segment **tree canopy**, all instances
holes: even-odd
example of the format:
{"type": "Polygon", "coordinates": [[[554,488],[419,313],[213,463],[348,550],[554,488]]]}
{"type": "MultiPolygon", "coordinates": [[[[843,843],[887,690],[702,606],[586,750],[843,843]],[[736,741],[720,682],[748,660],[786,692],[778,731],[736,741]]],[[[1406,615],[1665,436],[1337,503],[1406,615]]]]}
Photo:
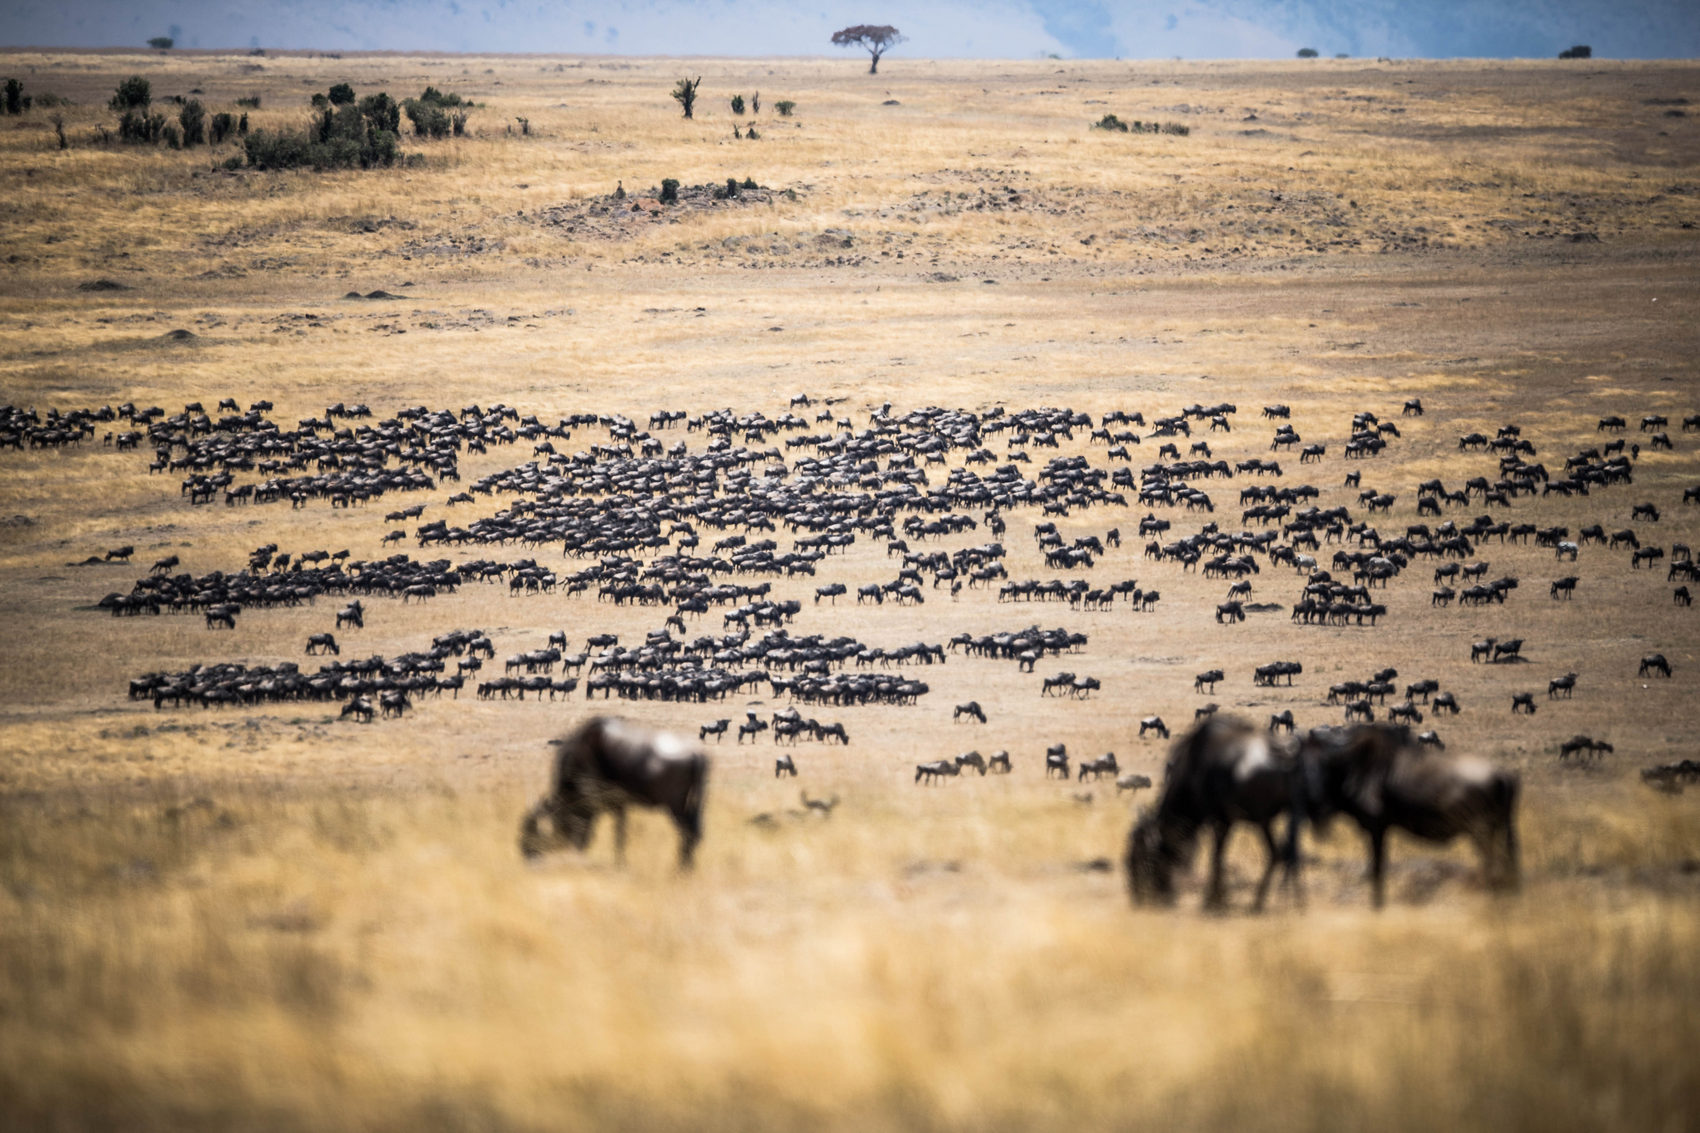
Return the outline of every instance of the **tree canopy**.
{"type": "Polygon", "coordinates": [[[879,60],[888,49],[907,40],[896,27],[886,25],[856,25],[836,31],[831,38],[832,44],[842,47],[856,46],[868,51],[871,57],[870,74],[876,73],[879,60]]]}

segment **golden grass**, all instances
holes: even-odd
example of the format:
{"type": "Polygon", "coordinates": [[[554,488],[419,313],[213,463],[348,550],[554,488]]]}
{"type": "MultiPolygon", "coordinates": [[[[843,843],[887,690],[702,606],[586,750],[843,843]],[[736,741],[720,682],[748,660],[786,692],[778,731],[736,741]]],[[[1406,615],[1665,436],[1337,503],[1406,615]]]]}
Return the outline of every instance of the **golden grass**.
{"type": "MultiPolygon", "coordinates": [[[[1152,614],[1084,613],[933,592],[917,611],[810,605],[811,583],[779,584],[807,607],[796,628],[888,645],[1047,624],[1089,632],[1091,647],[1064,665],[1103,679],[1101,701],[1047,703],[1013,666],[951,658],[921,707],[840,710],[853,744],[796,753],[810,795],[843,798],[829,823],[796,818],[796,785],[771,779],[772,745],[718,747],[700,871],[676,878],[665,823],[640,816],[627,870],[609,866],[607,843],[527,869],[514,848],[517,813],[544,784],[543,743],[587,706],[431,701],[405,722],[343,726],[323,705],[164,713],[122,700],[126,677],[213,660],[288,661],[329,619],[324,605],[244,614],[234,632],[209,633],[192,617],[114,621],[85,608],[172,552],[191,570],[233,569],[260,543],[385,555],[379,509],[188,508],[141,457],[88,447],[0,455],[0,964],[0,1111],[25,1128],[764,1128],[1491,1127],[1688,1129],[1696,1113],[1696,803],[1645,791],[1637,767],[1692,755],[1700,645],[1662,580],[1590,551],[1575,603],[1549,603],[1550,551],[1490,544],[1481,555],[1525,581],[1507,608],[1430,614],[1425,577],[1391,588],[1382,629],[1296,632],[1279,613],[1220,628],[1209,617],[1222,585],[1141,560],[1134,508],[1080,512],[1060,524],[1068,537],[1120,526],[1129,542],[1089,575],[1163,590],[1152,614]],[[1396,842],[1389,910],[1368,912],[1358,836],[1343,826],[1310,847],[1308,905],[1259,918],[1129,910],[1117,874],[1086,867],[1119,856],[1130,805],[1039,778],[1046,743],[1160,774],[1162,745],[1132,738],[1142,715],[1191,718],[1194,671],[1233,669],[1217,700],[1253,718],[1291,706],[1304,726],[1335,719],[1319,690],[1386,663],[1458,690],[1465,714],[1439,724],[1448,742],[1523,771],[1526,889],[1505,902],[1479,892],[1469,853],[1396,842]],[[909,783],[916,761],[1007,746],[1017,774],[923,790],[909,783]],[[1511,724],[1509,696],[1570,668],[1584,674],[1575,699],[1511,724]],[[1555,744],[1577,730],[1611,738],[1618,755],[1592,771],[1557,767],[1555,744]],[[1485,634],[1530,638],[1530,666],[1470,666],[1464,644],[1485,634]],[[1308,670],[1295,689],[1252,689],[1246,668],[1294,653],[1308,670]],[[131,567],[67,566],[122,542],[138,546],[131,567]],[[1630,680],[1640,654],[1669,655],[1676,680],[1630,680]],[[989,708],[988,728],[951,724],[948,708],[973,696],[989,708]]],[[[272,398],[284,424],[343,400],[394,409],[505,401],[538,416],[726,407],[780,414],[794,392],[839,396],[859,424],[868,406],[1067,404],[1094,413],[1230,400],[1241,408],[1221,456],[1269,455],[1260,405],[1281,401],[1330,458],[1300,476],[1346,505],[1337,450],[1354,410],[1398,419],[1405,436],[1363,476],[1402,497],[1391,526],[1411,522],[1420,479],[1462,480],[1455,437],[1516,420],[1554,468],[1605,412],[1700,411],[1694,126],[1646,100],[1697,96],[1693,64],[1415,64],[939,63],[904,59],[872,83],[848,62],[9,52],[4,71],[73,99],[64,154],[40,111],[0,138],[0,401],[48,407],[272,398]],[[213,110],[257,94],[267,129],[304,121],[308,94],[341,80],[402,97],[429,83],[479,100],[472,139],[424,145],[424,166],[366,174],[223,174],[210,155],[93,146],[117,79],[140,71],[162,96],[201,87],[213,110]],[[789,196],[611,234],[541,225],[542,211],[731,175],[789,196]],[[760,141],[733,141],[725,95],[796,100],[796,118],[760,117],[760,141]],[[1191,136],[1103,135],[1086,127],[1103,114],[1188,124],[1191,136]],[[665,91],[686,70],[706,76],[699,121],[681,122],[665,91]],[[342,300],[381,286],[401,301],[342,300]],[[98,277],[133,290],[79,292],[98,277]],[[1396,416],[1418,394],[1428,417],[1396,416]]],[[[643,634],[658,614],[474,587],[424,608],[381,603],[344,655],[404,652],[457,625],[490,629],[505,655],[552,632],[643,634]]],[[[1514,522],[1626,525],[1629,502],[1660,501],[1660,542],[1700,538],[1677,490],[1698,481],[1690,437],[1671,454],[1642,453],[1633,490],[1517,503],[1514,522]]],[[[650,723],[688,730],[739,705],[623,707],[650,723]]],[[[860,545],[816,581],[889,578],[882,548],[860,545]]],[[[1014,576],[1050,577],[1019,514],[1009,533],[1014,576]]],[[[1236,481],[1209,483],[1224,528],[1238,529],[1236,481]]],[[[467,480],[527,458],[501,449],[463,463],[467,480]]],[[[1258,861],[1248,839],[1231,856],[1238,904],[1258,861]]],[[[1266,569],[1257,600],[1291,601],[1292,576],[1266,569]]]]}

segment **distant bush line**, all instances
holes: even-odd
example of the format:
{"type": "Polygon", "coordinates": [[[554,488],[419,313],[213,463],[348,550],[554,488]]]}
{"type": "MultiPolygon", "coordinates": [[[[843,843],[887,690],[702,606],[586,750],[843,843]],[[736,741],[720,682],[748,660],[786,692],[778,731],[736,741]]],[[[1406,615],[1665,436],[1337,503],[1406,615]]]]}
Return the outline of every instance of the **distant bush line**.
{"type": "Polygon", "coordinates": [[[1112,113],[1107,113],[1099,120],[1092,124],[1092,128],[1114,132],[1126,132],[1186,136],[1190,134],[1190,127],[1179,123],[1144,122],[1139,120],[1123,121],[1112,113]]]}

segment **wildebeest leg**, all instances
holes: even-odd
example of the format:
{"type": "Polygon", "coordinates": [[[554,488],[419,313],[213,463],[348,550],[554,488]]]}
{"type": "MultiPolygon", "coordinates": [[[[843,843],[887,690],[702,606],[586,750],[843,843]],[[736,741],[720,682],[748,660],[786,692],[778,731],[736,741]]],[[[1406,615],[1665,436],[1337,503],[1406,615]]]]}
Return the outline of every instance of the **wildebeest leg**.
{"type": "Polygon", "coordinates": [[[1224,863],[1225,849],[1232,827],[1227,824],[1216,824],[1214,831],[1214,843],[1212,851],[1210,877],[1205,899],[1205,908],[1219,910],[1225,906],[1224,879],[1224,863]]]}
{"type": "MultiPolygon", "coordinates": [[[[1276,868],[1283,856],[1277,845],[1272,824],[1266,823],[1260,827],[1265,841],[1267,853],[1267,864],[1258,885],[1253,904],[1253,911],[1260,912],[1264,909],[1266,896],[1276,868]]],[[[1292,876],[1292,863],[1288,863],[1288,879],[1292,876]]]]}
{"type": "Polygon", "coordinates": [[[1367,832],[1369,840],[1372,893],[1372,906],[1378,909],[1384,906],[1384,897],[1385,837],[1386,833],[1384,828],[1378,827],[1367,832]]]}

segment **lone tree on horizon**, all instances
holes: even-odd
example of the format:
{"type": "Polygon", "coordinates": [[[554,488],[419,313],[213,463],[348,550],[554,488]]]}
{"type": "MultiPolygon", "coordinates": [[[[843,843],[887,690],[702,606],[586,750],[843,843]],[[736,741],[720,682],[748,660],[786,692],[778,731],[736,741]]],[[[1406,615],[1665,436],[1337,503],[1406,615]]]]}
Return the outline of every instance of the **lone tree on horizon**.
{"type": "Polygon", "coordinates": [[[856,46],[868,51],[871,57],[870,74],[876,74],[880,58],[888,49],[905,41],[906,37],[893,26],[854,25],[834,33],[831,38],[833,44],[841,47],[856,46]]]}

